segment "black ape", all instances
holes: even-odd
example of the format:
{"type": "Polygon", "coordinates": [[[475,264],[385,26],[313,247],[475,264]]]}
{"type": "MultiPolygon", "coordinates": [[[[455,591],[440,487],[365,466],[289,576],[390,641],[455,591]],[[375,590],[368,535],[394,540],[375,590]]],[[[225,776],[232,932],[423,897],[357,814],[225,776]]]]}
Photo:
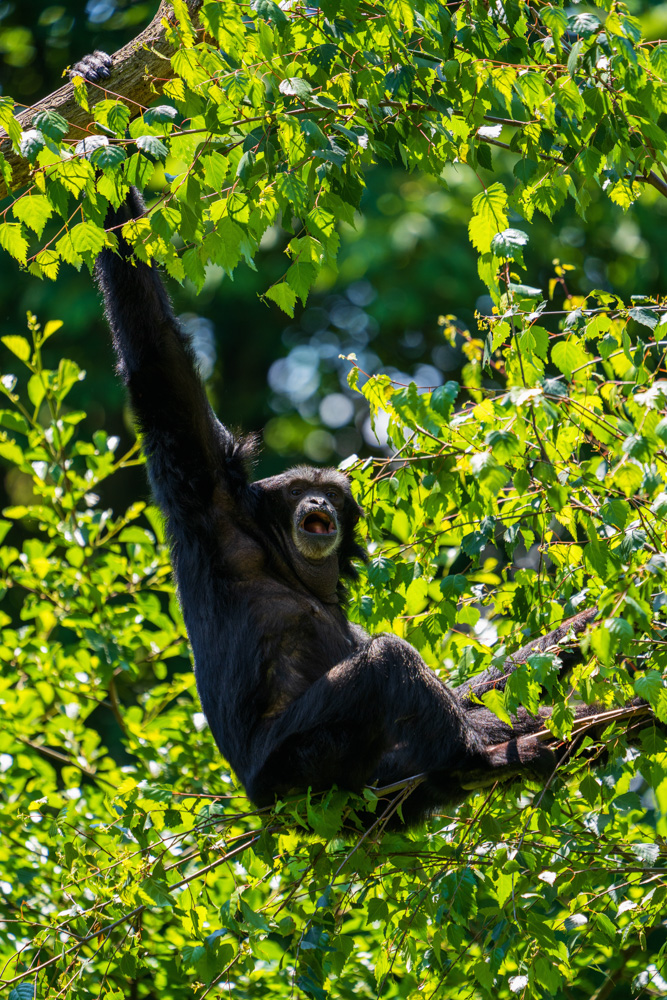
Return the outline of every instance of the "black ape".
{"type": "MultiPolygon", "coordinates": [[[[522,714],[512,730],[473,701],[470,694],[504,682],[501,674],[487,673],[456,692],[447,689],[408,643],[390,634],[370,636],[348,620],[341,604],[341,580],[354,574],[352,558],[364,556],[354,534],[360,512],[345,475],[336,470],[302,467],[251,484],[246,468],[254,443],[234,437],[214,416],[195,368],[193,353],[176,320],[156,269],[127,261],[128,250],[121,239],[121,253],[103,250],[96,267],[120,365],[141,430],[153,492],[167,519],[180,598],[193,651],[199,696],[215,740],[255,803],[265,804],[294,788],[340,786],[357,790],[366,783],[390,784],[423,771],[428,776],[403,806],[406,822],[413,822],[435,807],[461,800],[468,789],[522,772],[548,773],[557,759],[536,741],[515,739],[543,728],[542,720],[522,714]]],[[[114,228],[145,210],[135,190],[121,210],[107,220],[114,228]]],[[[570,626],[579,631],[595,614],[587,611],[536,644],[543,649],[559,640],[570,626]]],[[[534,647],[533,643],[508,663],[508,670],[534,647]]]]}
{"type": "MultiPolygon", "coordinates": [[[[392,634],[371,636],[347,619],[342,606],[342,579],[355,575],[352,560],[365,555],[354,534],[361,510],[352,496],[347,477],[336,470],[299,467],[272,478],[250,484],[246,468],[255,448],[252,439],[237,439],[211,412],[188,341],[181,331],[156,270],[129,261],[129,247],[120,238],[120,253],[103,250],[95,268],[120,365],[141,430],[153,492],[167,519],[178,590],[195,659],[195,671],[201,703],[218,746],[236,772],[252,800],[261,806],[294,788],[340,786],[358,790],[365,784],[390,785],[416,774],[427,775],[403,806],[405,822],[414,822],[437,806],[459,802],[469,789],[523,773],[537,775],[551,772],[557,756],[534,739],[517,740],[543,728],[543,720],[522,712],[510,729],[473,697],[493,686],[503,687],[508,674],[535,649],[543,650],[559,642],[571,628],[578,633],[595,615],[595,609],[579,615],[508,660],[503,671],[490,670],[454,692],[447,689],[410,645],[392,634]]],[[[109,77],[112,59],[98,50],[71,70],[94,83],[109,77]]],[[[120,235],[121,224],[145,212],[139,193],[133,189],[124,206],[106,221],[120,235]]]]}

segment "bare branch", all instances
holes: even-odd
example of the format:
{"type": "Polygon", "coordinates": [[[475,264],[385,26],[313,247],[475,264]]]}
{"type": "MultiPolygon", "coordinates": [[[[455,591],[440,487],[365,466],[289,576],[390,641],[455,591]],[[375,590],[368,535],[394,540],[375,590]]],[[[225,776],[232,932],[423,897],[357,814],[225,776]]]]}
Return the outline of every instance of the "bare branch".
{"type": "MultiPolygon", "coordinates": [[[[112,97],[119,97],[128,101],[134,118],[159,93],[164,82],[174,76],[170,60],[173,49],[167,38],[167,24],[174,21],[173,9],[163,0],[153,20],[136,38],[113,54],[113,65],[110,77],[103,86],[88,84],[88,100],[91,110],[99,101],[112,97]]],[[[17,115],[23,131],[29,129],[36,114],[47,109],[55,111],[71,125],[66,140],[77,141],[86,135],[94,117],[75,102],[73,85],[68,83],[17,115]]],[[[21,187],[28,182],[32,168],[28,161],[16,154],[6,133],[0,129],[0,150],[12,169],[12,190],[21,187]]],[[[185,0],[196,27],[198,21],[198,12],[204,0],[185,0]]],[[[9,192],[0,178],[0,199],[9,192]]]]}

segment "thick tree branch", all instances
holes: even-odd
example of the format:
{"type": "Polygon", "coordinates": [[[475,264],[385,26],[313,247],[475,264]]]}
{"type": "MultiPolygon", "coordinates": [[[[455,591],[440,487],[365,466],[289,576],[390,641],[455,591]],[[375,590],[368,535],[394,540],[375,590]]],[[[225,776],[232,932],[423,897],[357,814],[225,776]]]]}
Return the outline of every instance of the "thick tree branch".
{"type": "MultiPolygon", "coordinates": [[[[91,109],[100,101],[111,96],[126,99],[137,115],[160,92],[161,84],[174,76],[170,60],[173,49],[167,38],[167,21],[173,21],[174,17],[172,7],[163,0],[153,20],[136,38],[113,54],[113,66],[110,77],[103,86],[88,85],[88,101],[91,109]]],[[[71,125],[66,138],[76,142],[86,135],[94,116],[79,106],[75,101],[73,84],[68,83],[17,115],[23,131],[31,128],[33,119],[38,112],[49,109],[58,113],[71,125]]],[[[4,155],[12,170],[12,190],[26,185],[32,168],[28,161],[16,154],[6,133],[0,129],[0,152],[4,155]]],[[[203,0],[186,0],[186,4],[195,24],[203,0]]],[[[0,198],[9,192],[0,178],[0,198]]]]}

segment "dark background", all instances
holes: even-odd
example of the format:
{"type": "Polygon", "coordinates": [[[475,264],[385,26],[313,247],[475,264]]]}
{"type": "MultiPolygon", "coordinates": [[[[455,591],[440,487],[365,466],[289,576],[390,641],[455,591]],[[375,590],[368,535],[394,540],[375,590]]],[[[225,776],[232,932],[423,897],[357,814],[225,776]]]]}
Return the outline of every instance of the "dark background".
{"type": "MultiPolygon", "coordinates": [[[[477,276],[475,254],[466,236],[471,200],[491,176],[478,177],[467,166],[449,167],[439,181],[407,174],[397,166],[385,165],[369,171],[356,228],[343,226],[339,273],[323,275],[305,310],[298,308],[294,322],[258,297],[288,266],[283,251],[289,237],[279,229],[268,233],[254,271],[243,264],[232,282],[213,268],[201,294],[169,283],[177,312],[186,315],[202,349],[215,364],[209,382],[212,399],[223,421],[246,430],[264,430],[266,443],[258,473],[269,475],[300,459],[334,464],[351,453],[366,454],[380,449],[367,425],[365,402],[345,385],[350,364],[337,356],[354,352],[367,372],[383,370],[428,387],[459,376],[463,356],[445,342],[437,317],[454,313],[467,328],[475,330],[474,310],[486,311],[490,303],[477,276]]],[[[510,222],[529,233],[525,282],[547,289],[555,258],[575,266],[567,280],[574,293],[603,287],[623,295],[661,293],[667,255],[667,201],[650,188],[629,213],[622,213],[597,187],[585,222],[568,206],[552,221],[536,217],[530,225],[516,215],[510,222]]],[[[89,432],[102,426],[129,442],[132,432],[121,389],[113,372],[113,361],[99,299],[88,272],[63,266],[56,282],[38,281],[5,256],[0,271],[0,335],[24,332],[27,309],[43,322],[60,317],[66,325],[49,343],[48,363],[55,365],[59,356],[71,356],[89,372],[72,403],[89,411],[89,432]]],[[[0,92],[27,104],[61,86],[63,69],[96,46],[112,52],[137,34],[154,13],[158,4],[93,0],[52,5],[0,2],[0,92]]],[[[116,507],[147,493],[141,470],[117,477],[107,500],[116,507]]],[[[667,35],[667,5],[634,5],[650,38],[667,35]]],[[[15,473],[5,479],[5,491],[17,503],[25,486],[15,473]]],[[[511,169],[516,158],[492,150],[511,188],[511,169]]],[[[2,371],[14,371],[15,359],[2,355],[2,371]]],[[[556,307],[562,304],[562,289],[556,290],[556,307]]]]}

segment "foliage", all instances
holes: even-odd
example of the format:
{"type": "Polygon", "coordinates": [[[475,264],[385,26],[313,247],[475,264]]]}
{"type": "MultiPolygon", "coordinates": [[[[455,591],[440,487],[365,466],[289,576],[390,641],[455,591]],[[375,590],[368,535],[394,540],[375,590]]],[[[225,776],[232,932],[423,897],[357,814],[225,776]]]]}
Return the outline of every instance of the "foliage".
{"type": "MultiPolygon", "coordinates": [[[[303,302],[323,266],[334,262],[338,244],[335,223],[352,219],[363,189],[363,172],[371,162],[402,160],[405,165],[439,175],[447,162],[462,162],[477,170],[493,170],[492,145],[517,153],[512,205],[530,220],[536,209],[551,217],[570,195],[585,214],[592,185],[602,185],[616,205],[631,206],[645,183],[667,190],[654,168],[664,160],[665,137],[657,121],[665,108],[666,46],[644,44],[637,20],[616,0],[606,2],[604,22],[591,13],[571,15],[547,3],[535,9],[517,1],[491,8],[480,2],[456,19],[438,2],[332,3],[285,12],[270,0],[253,3],[251,13],[229,0],[205,4],[200,15],[207,40],[199,41],[183,2],[174,5],[179,21],[172,29],[174,79],[163,84],[164,103],[132,119],[133,108],[121,100],[107,99],[95,106],[97,134],[72,145],[63,141],[68,124],[52,111],[39,115],[23,135],[11,115],[12,101],[3,97],[1,120],[19,152],[35,164],[34,185],[15,201],[0,227],[0,245],[36,275],[55,278],[61,262],[90,266],[102,246],[116,242],[103,225],[108,202],[119,203],[131,182],[144,188],[156,171],[165,180],[164,198],[149,217],[124,227],[139,258],[159,260],[173,277],[203,287],[206,263],[212,262],[232,273],[242,259],[251,261],[267,228],[278,218],[295,220],[285,277],[265,293],[290,315],[299,297],[303,302]],[[55,234],[39,248],[45,224],[53,217],[63,220],[55,234]],[[171,240],[177,232],[184,246],[179,254],[171,240]]],[[[495,183],[485,190],[471,239],[482,255],[482,276],[493,285],[492,236],[502,229],[509,201],[503,184],[495,183]]],[[[87,107],[86,84],[79,79],[77,97],[87,107]]]]}
{"type": "MultiPolygon", "coordinates": [[[[607,975],[663,991],[666,804],[667,747],[660,731],[637,727],[629,750],[621,727],[585,737],[586,756],[573,756],[561,775],[540,790],[495,788],[410,835],[383,831],[411,784],[358,804],[377,819],[364,835],[346,795],[297,796],[266,816],[252,812],[217,754],[195,701],[192,675],[181,657],[185,641],[157,516],[135,505],[122,518],[101,510],[93,490],[137,457],[135,448],[120,459],[102,431],[88,441],[75,437],[82,414],[67,408],[67,394],[83,373],[69,360],[51,372],[41,367],[41,346],[59,325],[30,322],[32,338],[3,338],[29,376],[21,396],[14,376],[4,375],[1,454],[32,482],[33,502],[6,510],[0,556],[6,606],[2,647],[4,727],[0,735],[3,982],[48,997],[191,996],[224,987],[240,997],[293,990],[305,996],[412,996],[417,990],[497,996],[588,996],[607,975]],[[601,744],[610,758],[604,772],[590,766],[601,744]]],[[[579,696],[613,707],[638,692],[667,721],[662,587],[667,562],[659,550],[666,522],[664,392],[652,309],[571,310],[565,330],[550,337],[525,308],[495,322],[493,372],[505,387],[483,393],[477,388],[483,341],[469,340],[468,404],[455,411],[458,386],[451,382],[427,396],[377,376],[362,387],[375,412],[390,413],[389,433],[401,457],[354,469],[372,541],[383,537],[351,601],[358,620],[408,636],[431,661],[443,660],[458,677],[509,652],[583,602],[598,601],[604,621],[590,634],[590,659],[573,676],[579,696]],[[541,554],[536,568],[514,568],[508,559],[518,544],[541,554]],[[566,372],[545,380],[542,369],[548,346],[566,372]],[[511,325],[513,342],[498,350],[511,325]]],[[[554,703],[552,731],[565,736],[572,724],[571,697],[555,677],[553,656],[539,656],[520,669],[505,698],[489,702],[502,715],[520,701],[533,709],[543,685],[554,703]]]]}
{"type": "Polygon", "coordinates": [[[381,458],[346,463],[364,507],[371,559],[350,596],[351,615],[372,631],[388,629],[406,637],[452,683],[504,657],[578,608],[598,604],[600,620],[583,640],[584,661],[566,684],[558,678],[555,653],[532,657],[488,704],[499,716],[550,701],[552,739],[569,739],[575,703],[597,701],[609,709],[608,724],[589,730],[545,787],[494,787],[409,834],[384,829],[413,785],[350,796],[335,789],[322,796],[298,795],[262,814],[252,810],[214,746],[198,704],[158,513],[137,503],[122,516],[103,509],[98,495],[140,459],[136,445],[117,459],[118,442],[99,430],[88,439],[72,393],[84,375],[72,360],[50,370],[43,361],[58,323],[2,338],[20,374],[3,376],[0,453],[26,500],[5,510],[1,529],[3,727],[0,733],[0,934],[3,984],[11,1000],[234,995],[376,996],[617,997],[664,994],[667,797],[665,594],[667,391],[664,300],[638,297],[628,304],[607,289],[574,296],[567,265],[557,263],[545,288],[529,285],[524,266],[532,250],[525,224],[536,209],[550,216],[571,195],[580,213],[603,191],[618,205],[629,206],[645,185],[662,190],[665,45],[647,45],[622,4],[570,16],[557,6],[514,3],[460,9],[396,0],[283,9],[269,0],[256,0],[251,9],[227,2],[205,4],[202,17],[213,44],[197,41],[178,2],[173,81],[139,118],[120,100],[96,105],[100,137],[69,151],[59,122],[49,114],[16,142],[35,163],[34,185],[5,212],[0,243],[35,275],[55,277],[61,262],[90,265],[100,247],[115,240],[103,227],[107,202],[119,203],[130,182],[164,188],[150,215],[124,229],[140,258],[159,260],[173,277],[203,284],[208,261],[232,272],[276,221],[292,228],[286,272],[265,293],[289,313],[337,254],[339,220],[352,220],[371,162],[400,160],[444,180],[455,159],[485,178],[494,145],[503,147],[501,167],[474,197],[469,231],[494,308],[472,332],[451,315],[439,320],[444,341],[466,357],[461,375],[430,392],[352,367],[351,385],[360,389],[388,445],[381,458]],[[636,695],[650,705],[630,718],[624,706],[636,695]],[[516,156],[511,184],[501,170],[516,156]]]}

